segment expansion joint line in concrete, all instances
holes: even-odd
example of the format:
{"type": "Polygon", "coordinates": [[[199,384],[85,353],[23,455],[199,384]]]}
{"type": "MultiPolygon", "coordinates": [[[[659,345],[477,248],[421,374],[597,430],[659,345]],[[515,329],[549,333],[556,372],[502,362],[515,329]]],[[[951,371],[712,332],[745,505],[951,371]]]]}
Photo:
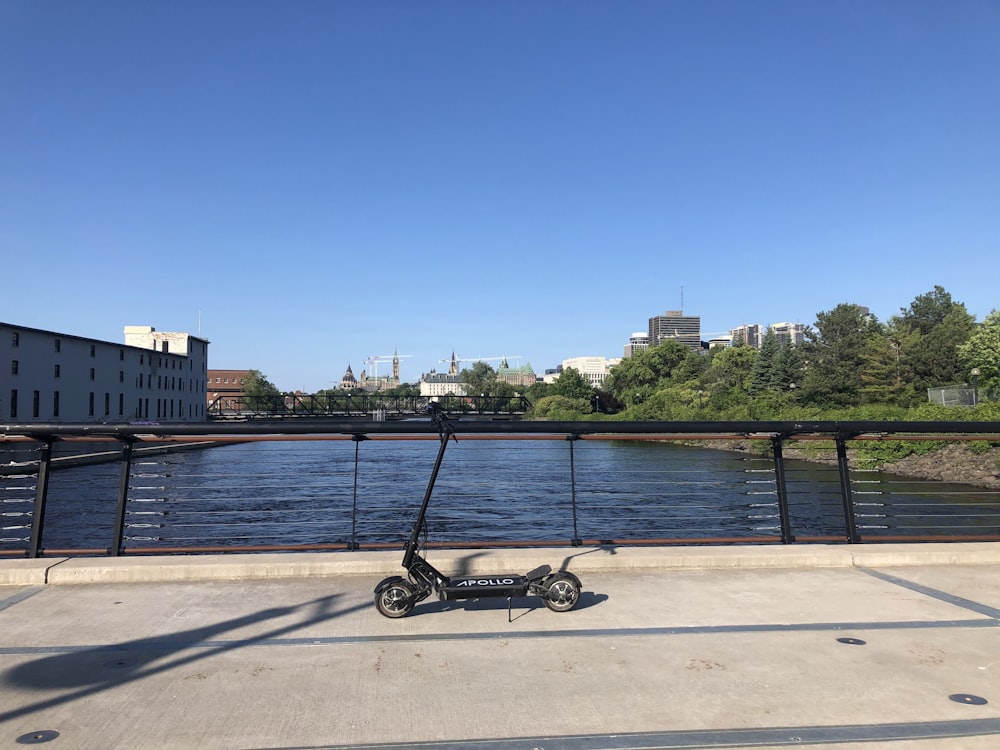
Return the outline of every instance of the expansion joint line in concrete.
{"type": "Polygon", "coordinates": [[[870,576],[938,600],[991,618],[1000,622],[1000,609],[955,595],[877,570],[869,568],[859,567],[858,569],[870,576]]]}
{"type": "Polygon", "coordinates": [[[986,718],[952,721],[907,722],[866,725],[847,725],[688,730],[597,735],[548,736],[448,741],[283,747],[279,750],[459,750],[595,750],[703,750],[773,746],[792,747],[808,745],[840,745],[846,742],[876,743],[905,740],[913,741],[955,739],[1000,734],[1000,718],[986,718]]]}
{"type": "Polygon", "coordinates": [[[46,588],[40,585],[38,586],[32,586],[21,590],[10,596],[0,599],[0,611],[5,610],[39,593],[46,588]]]}

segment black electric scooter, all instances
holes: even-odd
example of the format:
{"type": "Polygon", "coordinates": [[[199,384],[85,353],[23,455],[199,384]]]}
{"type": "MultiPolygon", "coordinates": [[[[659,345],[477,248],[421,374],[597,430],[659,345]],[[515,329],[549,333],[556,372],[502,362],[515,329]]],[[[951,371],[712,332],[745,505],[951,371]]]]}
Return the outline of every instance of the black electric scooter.
{"type": "Polygon", "coordinates": [[[437,403],[430,402],[428,406],[432,422],[437,427],[440,438],[440,446],[416,522],[405,549],[402,565],[408,572],[408,578],[393,575],[381,581],[374,589],[375,605],[380,614],[390,618],[400,618],[410,613],[416,604],[436,592],[440,600],[475,599],[487,597],[507,597],[509,605],[511,597],[538,595],[550,610],[561,612],[571,610],[580,599],[581,583],[575,575],[564,570],[553,573],[550,566],[541,566],[523,575],[506,573],[474,576],[447,576],[438,571],[419,554],[419,539],[426,522],[426,514],[433,489],[449,439],[457,440],[449,417],[437,403]]]}

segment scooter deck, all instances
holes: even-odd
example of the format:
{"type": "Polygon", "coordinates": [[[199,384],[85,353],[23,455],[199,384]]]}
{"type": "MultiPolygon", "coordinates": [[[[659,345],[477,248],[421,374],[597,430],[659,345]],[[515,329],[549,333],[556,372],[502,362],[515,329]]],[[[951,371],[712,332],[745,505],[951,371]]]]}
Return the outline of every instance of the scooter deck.
{"type": "Polygon", "coordinates": [[[490,597],[517,597],[527,595],[530,583],[529,578],[523,575],[515,574],[494,574],[479,576],[457,576],[449,578],[446,584],[438,588],[439,597],[443,600],[464,599],[490,597]]]}

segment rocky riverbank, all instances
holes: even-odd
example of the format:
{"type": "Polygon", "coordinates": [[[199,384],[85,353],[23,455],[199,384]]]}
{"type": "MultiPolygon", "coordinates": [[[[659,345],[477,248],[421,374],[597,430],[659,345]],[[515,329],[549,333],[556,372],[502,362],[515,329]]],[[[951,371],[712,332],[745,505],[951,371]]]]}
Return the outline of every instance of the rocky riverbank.
{"type": "MultiPolygon", "coordinates": [[[[1000,447],[994,447],[985,452],[975,452],[969,445],[962,443],[953,443],[935,451],[919,455],[911,455],[895,461],[887,462],[880,468],[883,472],[905,477],[971,485],[991,489],[1000,489],[1000,447]]],[[[784,449],[783,454],[786,459],[797,459],[836,464],[835,450],[819,451],[796,448],[794,443],[784,449]]]]}
{"type": "Polygon", "coordinates": [[[1000,448],[992,448],[984,453],[975,453],[967,444],[952,444],[933,452],[922,455],[912,455],[885,465],[883,471],[909,477],[967,484],[990,489],[1000,489],[1000,448]]]}
{"type": "MultiPolygon", "coordinates": [[[[884,463],[880,468],[883,472],[904,477],[970,485],[1000,491],[1000,447],[992,447],[984,452],[976,452],[966,443],[953,443],[932,452],[911,455],[901,459],[884,463]]],[[[836,466],[837,460],[835,448],[817,448],[814,444],[806,446],[790,440],[784,444],[783,455],[785,459],[801,460],[836,466]]],[[[738,452],[754,452],[769,451],[769,447],[759,441],[738,440],[734,441],[707,441],[696,443],[700,446],[738,452]]],[[[848,450],[848,460],[852,468],[861,468],[848,450]]]]}

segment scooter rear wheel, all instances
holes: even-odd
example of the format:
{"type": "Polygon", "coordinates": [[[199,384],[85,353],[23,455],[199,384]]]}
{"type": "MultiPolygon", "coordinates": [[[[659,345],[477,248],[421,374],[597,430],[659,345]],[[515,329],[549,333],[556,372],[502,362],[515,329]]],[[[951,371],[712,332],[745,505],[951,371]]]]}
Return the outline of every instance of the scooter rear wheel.
{"type": "Polygon", "coordinates": [[[380,592],[375,594],[375,604],[379,613],[388,618],[402,618],[411,612],[415,604],[414,594],[416,589],[408,582],[400,580],[392,584],[380,592]]]}
{"type": "Polygon", "coordinates": [[[562,612],[567,611],[573,608],[579,600],[580,590],[576,581],[568,575],[557,574],[548,580],[545,592],[542,597],[545,604],[551,611],[562,612]]]}

